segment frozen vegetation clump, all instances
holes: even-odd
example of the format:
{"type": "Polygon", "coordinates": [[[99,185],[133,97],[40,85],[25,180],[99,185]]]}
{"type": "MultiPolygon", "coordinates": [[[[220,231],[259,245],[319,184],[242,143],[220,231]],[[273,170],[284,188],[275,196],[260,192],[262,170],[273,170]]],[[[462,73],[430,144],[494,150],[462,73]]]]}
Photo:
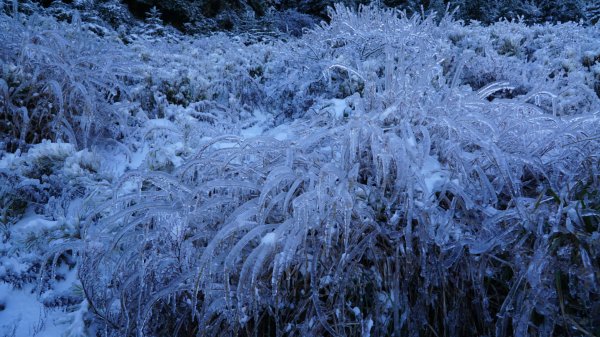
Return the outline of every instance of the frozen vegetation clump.
{"type": "Polygon", "coordinates": [[[297,34],[184,36],[172,31],[166,37],[157,15],[151,32],[130,34],[124,44],[117,33],[100,38],[92,31],[44,17],[1,14],[0,27],[15,33],[2,35],[0,99],[1,122],[19,125],[18,132],[3,132],[3,156],[0,162],[2,252],[13,252],[15,258],[1,258],[0,281],[20,287],[33,283],[44,307],[67,307],[66,325],[71,334],[109,336],[504,336],[596,335],[600,328],[600,27],[573,23],[533,25],[503,20],[488,26],[458,21],[450,15],[413,16],[372,5],[353,10],[340,5],[328,10],[331,20],[297,34]],[[55,44],[71,34],[80,44],[55,44]],[[73,283],[72,290],[64,290],[65,279],[73,283]]]}
{"type": "Polygon", "coordinates": [[[79,149],[93,146],[99,138],[122,139],[129,116],[123,112],[128,102],[128,86],[134,82],[135,75],[130,72],[134,66],[127,61],[129,52],[109,37],[101,39],[85,28],[75,12],[72,16],[70,24],[57,21],[50,17],[33,14],[29,16],[14,13],[12,17],[5,15],[0,23],[0,43],[3,47],[0,51],[1,68],[0,87],[0,111],[3,148],[10,152],[27,149],[28,145],[38,143],[45,139],[68,142],[79,149]]]}

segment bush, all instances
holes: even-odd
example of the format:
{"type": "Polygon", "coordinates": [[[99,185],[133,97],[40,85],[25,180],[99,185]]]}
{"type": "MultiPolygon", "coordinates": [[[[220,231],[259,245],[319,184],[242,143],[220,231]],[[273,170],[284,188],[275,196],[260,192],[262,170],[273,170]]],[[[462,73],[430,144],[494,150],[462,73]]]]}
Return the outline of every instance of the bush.
{"type": "MultiPolygon", "coordinates": [[[[438,25],[433,18],[407,17],[394,11],[365,6],[356,12],[337,5],[331,12],[331,23],[318,26],[300,39],[275,45],[284,52],[269,54],[256,88],[274,100],[247,99],[246,107],[270,107],[279,112],[286,103],[297,113],[277,119],[275,127],[253,138],[214,133],[202,139],[168,169],[139,168],[124,175],[114,187],[114,196],[88,214],[80,275],[91,308],[110,335],[281,335],[538,335],[565,334],[574,329],[587,335],[599,326],[598,259],[598,185],[600,140],[595,133],[600,125],[596,112],[599,98],[586,90],[589,69],[575,64],[577,75],[547,74],[556,68],[544,58],[559,52],[548,42],[531,56],[521,40],[495,34],[506,26],[542,42],[545,31],[581,32],[586,40],[595,31],[575,25],[532,27],[504,22],[491,27],[465,26],[445,16],[438,25]]],[[[214,115],[237,126],[249,118],[230,119],[238,101],[211,94],[206,100],[227,105],[226,114],[214,115]]],[[[249,69],[245,61],[224,66],[238,75],[249,69]]],[[[222,91],[241,99],[240,86],[227,84],[222,91]]],[[[167,111],[185,111],[184,102],[173,101],[166,105],[167,111]]],[[[244,55],[256,44],[227,51],[244,55]]],[[[209,45],[223,36],[203,39],[209,45]]],[[[578,58],[567,53],[564,60],[578,58]]],[[[567,32],[558,41],[567,42],[567,32]]]]}
{"type": "Polygon", "coordinates": [[[128,88],[132,83],[131,63],[127,61],[128,55],[120,43],[107,39],[101,39],[81,27],[75,19],[74,25],[58,22],[48,17],[35,15],[9,17],[3,14],[0,23],[4,33],[0,39],[3,46],[0,56],[1,67],[0,84],[0,105],[2,141],[10,153],[18,149],[26,150],[30,144],[36,144],[45,139],[56,141],[67,141],[79,149],[85,148],[104,138],[122,139],[130,116],[122,114],[116,103],[127,103],[128,88]]]}

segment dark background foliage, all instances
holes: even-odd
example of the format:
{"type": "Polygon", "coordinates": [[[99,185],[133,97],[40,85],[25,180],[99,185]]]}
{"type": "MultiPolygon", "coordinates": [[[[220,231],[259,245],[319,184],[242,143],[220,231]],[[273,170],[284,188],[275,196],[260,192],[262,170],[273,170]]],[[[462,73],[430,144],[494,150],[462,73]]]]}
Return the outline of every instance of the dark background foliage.
{"type": "Polygon", "coordinates": [[[162,20],[181,30],[194,33],[205,30],[238,30],[247,27],[247,21],[263,21],[279,17],[282,12],[286,18],[299,14],[308,15],[316,21],[330,20],[326,9],[336,3],[342,3],[347,6],[356,8],[360,5],[377,3],[384,7],[395,8],[405,11],[410,14],[427,14],[435,11],[441,16],[446,10],[455,11],[455,18],[469,22],[474,20],[489,24],[503,18],[510,19],[522,19],[529,24],[549,22],[581,21],[585,24],[596,24],[600,17],[600,4],[593,0],[500,0],[496,1],[470,0],[346,0],[339,1],[329,0],[154,0],[113,0],[79,1],[66,0],[60,1],[43,0],[37,1],[46,7],[54,7],[63,5],[83,7],[97,11],[115,26],[130,22],[130,16],[122,13],[128,12],[139,19],[145,18],[152,7],[156,7],[161,13],[162,20]]]}

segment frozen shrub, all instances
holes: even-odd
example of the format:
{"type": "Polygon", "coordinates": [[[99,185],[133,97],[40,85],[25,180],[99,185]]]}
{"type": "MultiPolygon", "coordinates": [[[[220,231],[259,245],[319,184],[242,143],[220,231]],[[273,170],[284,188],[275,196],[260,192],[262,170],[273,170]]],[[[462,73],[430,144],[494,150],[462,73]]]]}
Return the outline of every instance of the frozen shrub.
{"type": "Polygon", "coordinates": [[[476,91],[493,82],[506,82],[505,88],[490,94],[487,99],[504,98],[516,98],[528,103],[532,103],[552,114],[571,115],[600,109],[596,92],[597,82],[595,74],[589,64],[597,49],[594,35],[598,27],[584,27],[578,24],[572,23],[528,27],[518,22],[500,21],[488,27],[451,25],[448,36],[453,46],[450,56],[444,62],[444,72],[449,76],[454,76],[457,85],[466,84],[476,91]]]}
{"type": "Polygon", "coordinates": [[[99,180],[98,173],[100,169],[99,158],[87,150],[75,151],[73,144],[63,143],[53,143],[45,141],[32,146],[29,152],[23,154],[19,153],[5,155],[1,163],[0,173],[5,185],[3,192],[4,216],[16,213],[22,214],[28,206],[40,213],[45,213],[44,206],[53,199],[59,199],[66,202],[84,193],[92,181],[99,180]]]}
{"type": "Polygon", "coordinates": [[[2,117],[1,131],[8,151],[26,150],[28,145],[38,143],[45,139],[67,141],[79,149],[92,145],[99,139],[107,137],[118,139],[125,132],[129,115],[120,115],[114,104],[127,102],[128,89],[126,84],[131,84],[133,77],[129,64],[125,61],[127,56],[119,43],[101,39],[82,29],[76,22],[70,25],[45,17],[34,15],[21,18],[2,15],[0,22],[3,33],[0,38],[3,47],[0,53],[0,113],[2,117]]]}
{"type": "Polygon", "coordinates": [[[0,162],[0,180],[3,186],[0,190],[0,224],[3,236],[0,245],[3,257],[0,272],[0,280],[20,289],[28,287],[33,283],[44,297],[39,300],[47,307],[65,306],[82,300],[81,295],[74,294],[69,290],[52,290],[76,264],[75,245],[65,243],[77,241],[81,236],[78,219],[74,214],[82,197],[91,193],[92,186],[100,181],[98,173],[100,164],[97,157],[86,150],[76,151],[73,145],[64,143],[52,143],[45,141],[39,144],[34,144],[27,153],[5,153],[0,162]],[[47,262],[50,267],[48,273],[44,273],[47,262]]]}
{"type": "Polygon", "coordinates": [[[152,118],[165,118],[169,107],[177,109],[194,106],[198,114],[215,115],[223,122],[228,121],[235,123],[254,110],[263,107],[268,93],[263,88],[265,73],[264,68],[268,66],[273,49],[272,43],[268,41],[250,44],[242,37],[235,39],[222,33],[209,37],[202,37],[192,40],[185,38],[187,42],[175,44],[171,41],[150,42],[144,39],[140,39],[131,46],[140,53],[147,66],[145,70],[145,82],[133,91],[132,96],[148,114],[152,118]]]}
{"type": "MultiPolygon", "coordinates": [[[[231,71],[239,76],[239,83],[226,75],[195,92],[210,95],[185,102],[163,101],[163,118],[146,123],[153,130],[176,134],[169,145],[138,169],[125,174],[113,188],[113,197],[90,212],[85,219],[80,274],[87,301],[108,335],[330,335],[334,336],[435,335],[559,335],[573,332],[587,334],[599,325],[598,242],[598,155],[600,151],[598,97],[584,89],[591,70],[577,64],[566,76],[550,75],[556,64],[541,61],[558,47],[538,40],[548,31],[581,31],[580,41],[594,42],[588,30],[576,25],[530,27],[514,22],[501,22],[497,27],[465,26],[445,16],[438,24],[433,18],[408,17],[396,11],[361,6],[357,12],[338,5],[331,12],[331,21],[308,32],[300,39],[278,44],[260,53],[255,45],[227,47],[219,35],[201,41],[218,48],[202,54],[219,61],[218,55],[256,53],[264,57],[257,80],[249,93],[244,85],[254,65],[240,57],[190,77],[189,86],[213,82],[214,76],[231,71]],[[246,137],[235,127],[248,122],[252,107],[269,107],[279,113],[291,108],[289,116],[277,119],[273,129],[246,137]],[[187,144],[182,125],[192,128],[208,127],[209,132],[187,144]],[[503,27],[514,29],[517,40],[496,33],[503,27]],[[530,53],[524,41],[543,44],[539,52],[530,53]],[[167,152],[179,143],[191,145],[179,154],[167,152]],[[223,133],[208,126],[220,123],[233,125],[223,133]]],[[[194,64],[192,60],[159,55],[175,64],[194,64]]],[[[564,53],[563,60],[578,60],[578,54],[564,53]]]]}
{"type": "Polygon", "coordinates": [[[301,13],[295,10],[288,9],[283,11],[276,11],[268,12],[265,20],[273,25],[278,31],[297,37],[301,36],[304,29],[308,29],[315,25],[315,19],[309,15],[301,13]]]}

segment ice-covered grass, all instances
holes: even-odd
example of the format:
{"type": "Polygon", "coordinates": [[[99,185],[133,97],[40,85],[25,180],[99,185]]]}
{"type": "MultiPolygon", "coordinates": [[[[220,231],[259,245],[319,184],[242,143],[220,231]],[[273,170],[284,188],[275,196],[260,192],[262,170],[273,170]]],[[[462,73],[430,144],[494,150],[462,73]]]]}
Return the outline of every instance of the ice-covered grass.
{"type": "Polygon", "coordinates": [[[84,28],[78,15],[73,13],[70,24],[42,15],[20,15],[14,12],[10,17],[2,12],[0,43],[3,47],[0,51],[2,62],[0,83],[2,130],[2,147],[11,152],[28,149],[28,145],[38,143],[45,139],[56,141],[64,140],[79,149],[94,146],[99,139],[111,138],[116,141],[122,139],[124,127],[128,124],[131,117],[127,108],[129,86],[138,75],[132,71],[136,64],[127,61],[134,56],[111,36],[100,38],[84,28]]]}
{"type": "MultiPolygon", "coordinates": [[[[411,17],[372,6],[355,11],[338,6],[331,10],[331,22],[315,27],[298,38],[266,39],[220,34],[164,40],[138,37],[119,47],[131,53],[132,76],[121,78],[128,99],[114,100],[112,95],[93,97],[123,119],[94,119],[101,131],[104,120],[119,137],[114,141],[98,136],[88,148],[68,135],[56,128],[49,143],[23,138],[20,151],[4,154],[0,167],[3,244],[2,270],[15,270],[0,277],[10,298],[12,284],[35,288],[42,304],[69,308],[70,331],[112,336],[187,335],[425,336],[496,335],[594,335],[600,325],[600,227],[599,157],[600,147],[599,27],[583,27],[574,23],[532,26],[504,21],[488,27],[462,24],[448,16],[437,22],[433,18],[411,17]],[[63,286],[80,282],[72,292],[63,286]]],[[[5,94],[19,92],[7,81],[1,113],[15,117],[24,110],[5,94]]],[[[1,59],[4,69],[18,61],[9,51],[22,45],[11,42],[1,59]]],[[[30,29],[2,13],[2,24],[17,29],[30,29]]],[[[100,52],[107,46],[99,42],[95,46],[100,52]]],[[[63,79],[63,73],[45,72],[63,79]]]]}

